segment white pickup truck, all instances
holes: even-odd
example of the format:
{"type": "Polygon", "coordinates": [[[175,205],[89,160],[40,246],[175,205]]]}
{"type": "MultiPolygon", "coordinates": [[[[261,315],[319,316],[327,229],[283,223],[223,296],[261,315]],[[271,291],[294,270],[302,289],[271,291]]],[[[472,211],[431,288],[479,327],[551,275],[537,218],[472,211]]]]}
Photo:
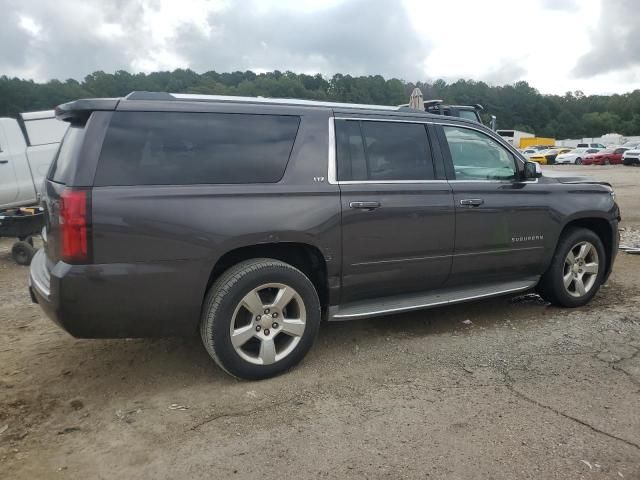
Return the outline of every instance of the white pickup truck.
{"type": "Polygon", "coordinates": [[[20,114],[18,120],[10,118],[0,118],[0,211],[13,208],[37,204],[41,186],[50,164],[66,131],[68,124],[56,119],[53,111],[41,111],[20,114]]]}

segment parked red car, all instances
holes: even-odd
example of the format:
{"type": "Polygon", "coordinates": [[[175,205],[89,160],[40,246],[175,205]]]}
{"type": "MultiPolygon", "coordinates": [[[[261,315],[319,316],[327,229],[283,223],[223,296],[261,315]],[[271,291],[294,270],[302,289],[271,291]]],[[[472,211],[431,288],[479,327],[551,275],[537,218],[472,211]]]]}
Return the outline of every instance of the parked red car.
{"type": "Polygon", "coordinates": [[[621,147],[613,147],[585,156],[582,160],[582,165],[598,165],[619,164],[623,164],[622,158],[622,154],[629,149],[621,147]]]}

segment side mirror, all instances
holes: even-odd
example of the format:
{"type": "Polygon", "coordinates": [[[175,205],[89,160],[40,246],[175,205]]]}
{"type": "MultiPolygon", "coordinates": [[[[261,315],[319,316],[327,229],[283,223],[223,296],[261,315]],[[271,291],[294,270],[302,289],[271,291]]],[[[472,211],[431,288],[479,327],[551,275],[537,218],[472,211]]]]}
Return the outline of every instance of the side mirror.
{"type": "Polygon", "coordinates": [[[540,164],[536,162],[526,161],[524,167],[524,176],[525,180],[528,179],[534,179],[538,178],[542,176],[542,170],[540,164]]]}

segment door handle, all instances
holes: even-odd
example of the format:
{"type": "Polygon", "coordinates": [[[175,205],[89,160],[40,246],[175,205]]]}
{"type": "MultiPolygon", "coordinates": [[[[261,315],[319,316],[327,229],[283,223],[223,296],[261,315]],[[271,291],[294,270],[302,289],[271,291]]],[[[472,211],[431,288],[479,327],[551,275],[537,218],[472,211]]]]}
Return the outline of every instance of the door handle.
{"type": "Polygon", "coordinates": [[[0,164],[7,164],[8,162],[8,160],[0,160],[0,164]]]}
{"type": "Polygon", "coordinates": [[[477,207],[483,204],[485,200],[481,199],[463,199],[458,203],[463,206],[477,207]]]}
{"type": "Polygon", "coordinates": [[[376,201],[354,201],[349,203],[350,208],[357,209],[373,210],[378,208],[381,206],[380,202],[376,201]]]}

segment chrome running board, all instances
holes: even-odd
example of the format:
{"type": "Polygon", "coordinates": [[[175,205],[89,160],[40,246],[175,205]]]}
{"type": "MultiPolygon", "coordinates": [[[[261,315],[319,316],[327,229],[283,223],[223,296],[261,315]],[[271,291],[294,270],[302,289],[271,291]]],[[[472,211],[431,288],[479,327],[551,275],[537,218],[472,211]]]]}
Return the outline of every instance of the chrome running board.
{"type": "Polygon", "coordinates": [[[497,296],[505,294],[528,290],[537,284],[540,277],[536,276],[521,280],[491,284],[479,287],[478,286],[442,289],[433,291],[388,297],[375,301],[360,301],[338,306],[329,307],[329,321],[335,321],[354,320],[430,308],[497,296]]]}

